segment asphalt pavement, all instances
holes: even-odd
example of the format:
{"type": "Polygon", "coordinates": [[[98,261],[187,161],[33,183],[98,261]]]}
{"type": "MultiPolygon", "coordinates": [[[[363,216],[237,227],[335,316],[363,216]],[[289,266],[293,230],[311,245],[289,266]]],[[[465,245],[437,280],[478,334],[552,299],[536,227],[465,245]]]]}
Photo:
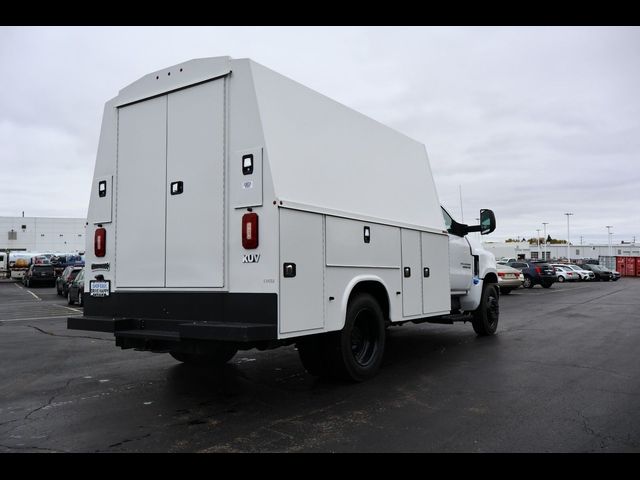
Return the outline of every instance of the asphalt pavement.
{"type": "Polygon", "coordinates": [[[0,281],[0,452],[640,452],[640,278],[623,278],[617,282],[556,284],[550,289],[519,290],[501,298],[501,315],[497,335],[479,339],[470,324],[438,325],[427,324],[390,327],[384,366],[376,378],[360,384],[315,379],[303,370],[294,346],[268,351],[241,351],[222,369],[193,368],[179,363],[168,355],[117,349],[111,334],[66,330],[66,316],[80,314],[81,308],[70,306],[50,288],[27,288],[12,282],[0,281]]]}

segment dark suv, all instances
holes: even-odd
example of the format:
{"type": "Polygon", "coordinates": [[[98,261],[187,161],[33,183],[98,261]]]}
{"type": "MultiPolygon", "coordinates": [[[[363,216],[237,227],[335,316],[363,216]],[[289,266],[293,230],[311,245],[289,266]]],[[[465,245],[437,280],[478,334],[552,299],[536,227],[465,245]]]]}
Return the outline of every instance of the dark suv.
{"type": "Polygon", "coordinates": [[[531,288],[538,284],[545,288],[549,288],[557,279],[555,269],[547,263],[543,262],[521,261],[514,262],[509,262],[508,265],[521,271],[524,277],[523,286],[525,288],[531,288]]]}
{"type": "Polygon", "coordinates": [[[49,264],[32,264],[24,275],[23,282],[27,287],[31,287],[37,284],[41,284],[45,283],[50,285],[54,285],[56,279],[53,266],[49,264]]]}
{"type": "Polygon", "coordinates": [[[580,266],[586,270],[592,271],[595,275],[595,281],[608,281],[613,280],[614,276],[612,271],[606,268],[599,265],[591,264],[584,264],[580,266]]]}

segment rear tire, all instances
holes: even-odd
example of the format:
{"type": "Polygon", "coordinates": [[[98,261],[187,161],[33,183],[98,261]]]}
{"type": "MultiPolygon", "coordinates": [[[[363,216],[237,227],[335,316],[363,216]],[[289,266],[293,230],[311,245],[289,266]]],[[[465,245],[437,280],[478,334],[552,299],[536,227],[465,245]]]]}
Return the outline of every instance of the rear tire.
{"type": "Polygon", "coordinates": [[[480,306],[473,312],[472,326],[477,335],[482,336],[489,336],[494,334],[497,329],[499,318],[499,296],[495,284],[487,284],[483,289],[480,306]]]}
{"type": "Polygon", "coordinates": [[[512,289],[510,288],[500,288],[500,294],[503,295],[509,295],[511,293],[512,289]]]}
{"type": "Polygon", "coordinates": [[[563,281],[564,283],[565,279],[563,276],[559,276],[558,278],[558,282],[562,283],[563,281]]]}
{"type": "Polygon", "coordinates": [[[384,353],[386,335],[384,313],[376,300],[371,294],[361,293],[351,299],[348,305],[344,328],[340,331],[331,333],[326,336],[326,342],[323,348],[324,363],[330,376],[355,382],[360,382],[371,378],[377,374],[381,365],[384,353]]]}
{"type": "Polygon", "coordinates": [[[67,297],[68,305],[74,305],[75,301],[72,299],[70,291],[67,293],[67,297]]]}
{"type": "Polygon", "coordinates": [[[542,282],[544,283],[541,284],[543,288],[549,288],[551,287],[553,283],[542,282]]]}
{"type": "Polygon", "coordinates": [[[203,354],[197,354],[173,351],[169,352],[172,357],[177,360],[188,365],[201,366],[220,366],[225,364],[234,357],[238,350],[234,345],[221,342],[216,345],[216,350],[203,354]]]}
{"type": "Polygon", "coordinates": [[[78,306],[83,306],[83,293],[79,291],[78,294],[78,306]]]}

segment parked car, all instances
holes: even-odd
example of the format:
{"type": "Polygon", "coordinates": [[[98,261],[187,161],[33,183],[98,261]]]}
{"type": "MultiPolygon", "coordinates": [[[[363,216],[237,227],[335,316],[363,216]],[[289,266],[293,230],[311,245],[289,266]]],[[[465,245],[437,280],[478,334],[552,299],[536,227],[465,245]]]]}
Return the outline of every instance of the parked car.
{"type": "Polygon", "coordinates": [[[594,272],[590,270],[584,269],[581,266],[573,264],[571,264],[565,265],[570,268],[574,271],[577,272],[580,277],[580,281],[585,281],[594,280],[595,276],[594,272]]]}
{"type": "Polygon", "coordinates": [[[617,281],[621,276],[620,272],[613,270],[612,273],[612,279],[613,281],[617,281]]]}
{"type": "Polygon", "coordinates": [[[557,280],[561,283],[565,281],[575,281],[580,279],[580,276],[574,270],[570,268],[565,264],[552,264],[556,272],[557,280]]]}
{"type": "Polygon", "coordinates": [[[582,267],[593,272],[595,276],[595,280],[600,281],[608,281],[612,280],[613,276],[613,272],[604,267],[598,265],[590,264],[583,264],[582,267]]]}
{"type": "Polygon", "coordinates": [[[84,305],[83,304],[84,282],[84,273],[85,271],[83,267],[73,280],[69,283],[67,295],[68,304],[72,305],[76,303],[80,306],[84,305]]]}
{"type": "Polygon", "coordinates": [[[34,286],[37,284],[43,284],[54,285],[56,279],[53,267],[49,264],[32,264],[26,272],[23,278],[23,282],[25,286],[30,287],[34,286]]]}
{"type": "Polygon", "coordinates": [[[523,283],[523,288],[531,288],[538,284],[545,288],[550,288],[552,284],[556,282],[557,279],[555,269],[549,264],[545,262],[519,261],[514,262],[509,262],[509,266],[520,270],[524,276],[523,283]]]}
{"type": "Polygon", "coordinates": [[[82,267],[77,267],[69,266],[64,269],[61,275],[56,278],[56,286],[57,294],[65,297],[67,296],[69,284],[72,282],[77,275],[82,269],[82,267]]]}
{"type": "Polygon", "coordinates": [[[524,279],[524,275],[517,269],[498,263],[497,266],[498,282],[498,286],[501,294],[509,295],[512,290],[522,287],[524,279]]]}

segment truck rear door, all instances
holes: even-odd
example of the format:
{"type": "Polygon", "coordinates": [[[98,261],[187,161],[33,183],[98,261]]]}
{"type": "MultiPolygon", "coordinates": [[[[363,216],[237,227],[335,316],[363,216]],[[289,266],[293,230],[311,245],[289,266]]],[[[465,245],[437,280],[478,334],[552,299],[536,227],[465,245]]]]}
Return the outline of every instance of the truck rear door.
{"type": "Polygon", "coordinates": [[[193,288],[224,287],[224,127],[225,79],[222,78],[118,108],[118,151],[116,193],[116,287],[121,288],[193,288]]]}

